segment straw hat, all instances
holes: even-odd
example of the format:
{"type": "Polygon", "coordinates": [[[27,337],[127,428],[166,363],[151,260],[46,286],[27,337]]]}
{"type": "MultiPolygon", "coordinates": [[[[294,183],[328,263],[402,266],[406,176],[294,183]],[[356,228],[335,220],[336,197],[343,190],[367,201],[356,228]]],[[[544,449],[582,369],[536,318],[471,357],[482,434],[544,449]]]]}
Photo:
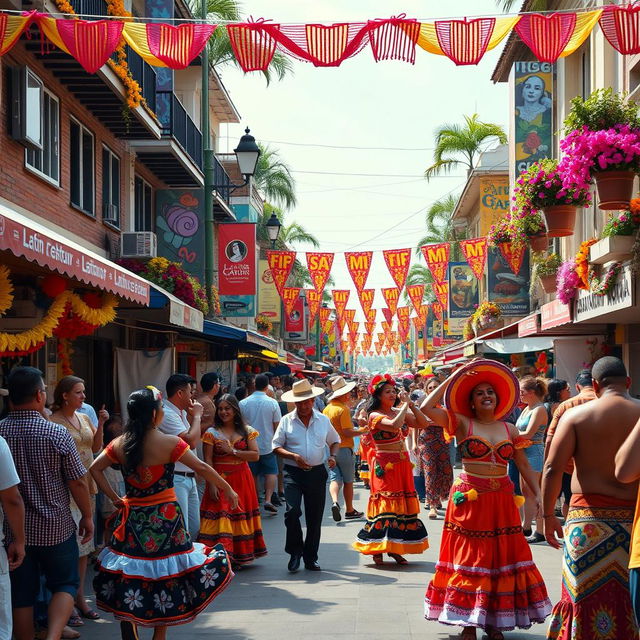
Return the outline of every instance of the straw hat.
{"type": "Polygon", "coordinates": [[[496,394],[498,401],[495,411],[495,419],[500,420],[511,413],[519,401],[519,386],[518,379],[508,367],[496,361],[484,359],[480,359],[471,362],[457,370],[452,376],[452,382],[448,385],[445,395],[445,403],[448,409],[470,418],[475,418],[470,405],[470,398],[473,388],[482,383],[487,383],[491,385],[496,394]]]}
{"type": "Polygon", "coordinates": [[[312,387],[309,381],[305,378],[294,383],[291,390],[282,394],[281,401],[286,402],[292,402],[294,403],[303,401],[314,398],[325,393],[322,389],[316,387],[312,387]]]}
{"type": "Polygon", "coordinates": [[[327,400],[330,401],[345,395],[351,391],[357,386],[357,382],[354,381],[348,382],[342,376],[338,376],[333,378],[330,384],[332,392],[328,397],[327,400]]]}

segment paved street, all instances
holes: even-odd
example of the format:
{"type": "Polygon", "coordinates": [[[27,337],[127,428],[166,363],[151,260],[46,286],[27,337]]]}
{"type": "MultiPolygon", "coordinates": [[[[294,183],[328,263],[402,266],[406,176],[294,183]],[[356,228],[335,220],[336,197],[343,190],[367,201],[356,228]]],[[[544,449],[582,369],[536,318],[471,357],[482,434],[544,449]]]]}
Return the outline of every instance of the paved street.
{"type": "MultiPolygon", "coordinates": [[[[425,621],[422,612],[425,588],[433,572],[439,546],[443,520],[429,521],[423,509],[423,519],[429,532],[431,548],[419,557],[407,556],[412,563],[407,567],[398,567],[391,561],[380,569],[351,549],[350,544],[362,521],[334,523],[327,505],[319,562],[324,569],[320,574],[303,570],[290,575],[285,568],[289,557],[283,552],[284,526],[281,515],[264,517],[263,524],[269,555],[238,573],[229,588],[193,624],[172,628],[169,633],[171,638],[203,639],[213,637],[217,640],[286,640],[303,637],[307,640],[348,637],[354,640],[447,639],[456,637],[456,628],[425,621]]],[[[534,557],[543,574],[553,603],[560,597],[560,553],[545,545],[534,545],[534,557]]],[[[85,621],[81,636],[87,640],[105,640],[117,637],[117,626],[110,619],[96,622],[85,621]]],[[[526,631],[516,631],[506,634],[507,640],[538,640],[545,637],[546,625],[537,625],[526,631]]],[[[356,504],[364,510],[367,492],[356,484],[356,504]]],[[[141,638],[151,638],[151,631],[141,631],[141,638]]]]}

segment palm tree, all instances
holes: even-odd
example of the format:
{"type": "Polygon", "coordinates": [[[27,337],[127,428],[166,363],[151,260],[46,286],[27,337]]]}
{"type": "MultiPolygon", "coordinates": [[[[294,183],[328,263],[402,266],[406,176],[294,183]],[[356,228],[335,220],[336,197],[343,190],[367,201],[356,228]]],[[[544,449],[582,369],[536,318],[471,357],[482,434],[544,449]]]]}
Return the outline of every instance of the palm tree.
{"type": "Polygon", "coordinates": [[[464,166],[469,174],[473,168],[483,142],[496,137],[501,144],[507,143],[507,137],[502,127],[496,124],[483,122],[478,119],[478,113],[472,116],[464,116],[465,124],[461,126],[457,124],[445,124],[436,130],[435,140],[434,163],[426,169],[424,174],[427,180],[434,176],[438,175],[442,172],[447,173],[455,167],[464,166]]]}
{"type": "Polygon", "coordinates": [[[270,200],[281,206],[285,209],[289,209],[297,204],[297,199],[295,193],[295,181],[288,166],[280,157],[278,151],[267,146],[259,144],[261,151],[254,175],[255,184],[266,196],[270,200]]]}
{"type": "MultiPolygon", "coordinates": [[[[232,49],[226,28],[218,27],[213,33],[208,43],[209,61],[215,67],[221,67],[228,64],[238,65],[232,49]]],[[[214,20],[235,22],[241,20],[239,5],[236,0],[207,0],[207,17],[214,20]]],[[[276,51],[269,66],[263,73],[267,83],[270,83],[274,76],[279,80],[283,79],[287,74],[293,71],[292,59],[276,51]]],[[[191,12],[197,16],[201,16],[199,0],[188,0],[191,12]]]]}
{"type": "Polygon", "coordinates": [[[426,225],[426,234],[420,239],[416,248],[416,253],[420,254],[420,247],[425,245],[446,242],[452,242],[451,253],[452,262],[461,260],[461,253],[457,241],[466,238],[466,232],[457,228],[454,219],[454,215],[458,201],[459,196],[449,195],[433,203],[426,213],[425,219],[426,225]]]}

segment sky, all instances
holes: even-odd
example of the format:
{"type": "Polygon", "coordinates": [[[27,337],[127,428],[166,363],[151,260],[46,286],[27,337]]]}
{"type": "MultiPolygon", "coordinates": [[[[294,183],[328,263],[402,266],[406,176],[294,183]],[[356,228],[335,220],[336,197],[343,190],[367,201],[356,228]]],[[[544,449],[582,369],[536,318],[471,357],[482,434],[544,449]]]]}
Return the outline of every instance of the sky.
{"type": "MultiPolygon", "coordinates": [[[[286,213],[285,223],[298,222],[319,239],[321,251],[336,252],[374,250],[373,262],[367,283],[368,288],[390,287],[394,284],[383,260],[382,249],[415,247],[425,231],[425,212],[436,199],[461,192],[465,182],[464,168],[427,182],[422,174],[432,161],[435,129],[445,123],[463,123],[463,117],[477,112],[482,120],[499,124],[508,130],[508,96],[506,84],[492,84],[490,77],[505,41],[486,54],[478,66],[458,67],[448,58],[428,53],[417,47],[415,66],[401,61],[375,62],[368,47],[336,68],[319,68],[294,60],[294,73],[267,86],[261,74],[246,74],[229,67],[220,70],[223,81],[241,115],[241,125],[223,126],[220,152],[234,149],[246,125],[258,141],[275,148],[292,170],[297,186],[298,205],[286,213]]],[[[495,0],[458,0],[454,2],[403,0],[247,0],[243,4],[243,15],[286,23],[361,21],[404,13],[419,20],[499,14],[495,0]]],[[[332,272],[336,288],[352,289],[348,307],[357,308],[356,320],[363,320],[343,255],[336,255],[332,272]]],[[[382,308],[385,302],[378,290],[373,308],[382,308]]],[[[313,248],[301,245],[295,247],[304,265],[304,251],[313,248]]],[[[423,260],[414,254],[413,261],[423,260]]]]}

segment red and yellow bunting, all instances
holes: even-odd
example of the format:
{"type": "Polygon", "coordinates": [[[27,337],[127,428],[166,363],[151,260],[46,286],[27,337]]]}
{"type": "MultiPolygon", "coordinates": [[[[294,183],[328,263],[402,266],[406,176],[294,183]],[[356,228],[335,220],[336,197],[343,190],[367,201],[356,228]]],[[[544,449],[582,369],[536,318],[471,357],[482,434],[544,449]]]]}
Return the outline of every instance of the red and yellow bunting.
{"type": "Polygon", "coordinates": [[[383,308],[382,311],[383,316],[385,319],[387,323],[391,324],[393,319],[394,315],[390,309],[388,308],[383,308]]]}
{"type": "Polygon", "coordinates": [[[483,276],[487,259],[487,237],[482,238],[477,238],[466,240],[462,240],[459,242],[462,253],[477,279],[480,280],[483,276]]]}
{"type": "Polygon", "coordinates": [[[271,250],[267,252],[267,261],[277,290],[281,297],[283,290],[296,258],[296,252],[292,251],[276,250],[271,250]]]}
{"type": "Polygon", "coordinates": [[[438,321],[442,321],[443,317],[443,312],[446,305],[444,305],[440,302],[435,302],[432,306],[432,308],[434,315],[438,321]]]}
{"type": "Polygon", "coordinates": [[[330,274],[335,254],[331,253],[307,252],[306,257],[307,267],[315,290],[319,293],[323,292],[330,274]]]}
{"type": "Polygon", "coordinates": [[[358,293],[361,293],[365,286],[371,265],[373,255],[373,251],[364,251],[362,252],[347,252],[344,254],[347,268],[352,278],[358,293]]]}
{"type": "Polygon", "coordinates": [[[319,310],[320,323],[322,331],[327,334],[331,333],[330,332],[331,326],[332,323],[330,319],[331,309],[322,306],[319,310]]]}
{"type": "Polygon", "coordinates": [[[441,282],[439,283],[433,283],[433,291],[438,301],[442,308],[447,308],[448,302],[449,282],[441,282]]]}
{"type": "Polygon", "coordinates": [[[398,289],[402,290],[406,282],[407,275],[410,267],[411,257],[411,249],[394,249],[383,251],[384,260],[391,275],[398,289]]]}
{"type": "Polygon", "coordinates": [[[315,321],[319,311],[320,305],[322,301],[322,293],[317,292],[315,289],[305,289],[304,291],[306,296],[309,313],[308,320],[308,325],[311,329],[315,321]]]}
{"type": "Polygon", "coordinates": [[[382,293],[388,308],[392,316],[396,314],[396,312],[398,305],[400,293],[400,290],[395,287],[389,288],[383,288],[382,293]]]}
{"type": "Polygon", "coordinates": [[[359,292],[359,298],[361,306],[366,318],[369,314],[374,300],[375,289],[364,289],[359,292]]]}
{"type": "Polygon", "coordinates": [[[297,287],[284,287],[282,293],[282,298],[285,309],[286,315],[289,316],[292,312],[294,308],[295,304],[297,300],[300,295],[301,289],[297,287]]]}
{"type": "Polygon", "coordinates": [[[377,311],[374,309],[369,309],[367,313],[365,315],[366,321],[370,323],[375,323],[376,319],[377,311]]]}
{"type": "Polygon", "coordinates": [[[425,287],[423,284],[419,284],[415,285],[407,286],[407,293],[417,314],[419,313],[424,297],[425,287]]]}
{"type": "Polygon", "coordinates": [[[422,246],[421,250],[425,259],[427,266],[431,273],[435,282],[438,283],[444,282],[447,278],[447,269],[450,253],[450,247],[449,243],[440,243],[430,245],[422,246]]]}
{"type": "Polygon", "coordinates": [[[10,50],[34,18],[36,12],[33,11],[19,16],[15,16],[4,13],[0,13],[0,55],[3,55],[10,50]]]}
{"type": "Polygon", "coordinates": [[[403,306],[397,308],[398,326],[398,332],[402,341],[406,340],[407,335],[409,331],[410,325],[410,310],[408,306],[403,306]]]}
{"type": "Polygon", "coordinates": [[[350,295],[350,290],[339,290],[333,289],[332,294],[333,300],[339,325],[342,324],[343,315],[350,295]]]}
{"type": "Polygon", "coordinates": [[[376,326],[376,322],[374,321],[372,322],[369,321],[365,322],[365,329],[367,334],[372,336],[376,326]]]}
{"type": "Polygon", "coordinates": [[[517,275],[521,269],[525,254],[527,249],[525,245],[509,243],[505,243],[503,242],[498,245],[501,254],[514,274],[517,275]]]}

